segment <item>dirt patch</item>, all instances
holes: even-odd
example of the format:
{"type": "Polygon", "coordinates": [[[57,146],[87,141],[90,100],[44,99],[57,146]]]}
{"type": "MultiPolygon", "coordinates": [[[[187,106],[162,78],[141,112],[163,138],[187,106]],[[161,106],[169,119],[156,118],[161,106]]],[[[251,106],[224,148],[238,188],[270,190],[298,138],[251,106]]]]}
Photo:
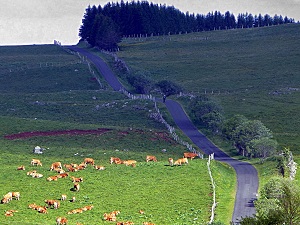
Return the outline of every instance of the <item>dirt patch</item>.
{"type": "Polygon", "coordinates": [[[49,136],[68,135],[82,135],[95,134],[100,135],[107,132],[111,130],[112,129],[102,128],[98,128],[100,129],[92,130],[81,130],[77,129],[71,130],[64,130],[46,131],[37,131],[23,132],[15,134],[5,135],[4,138],[10,140],[19,139],[23,139],[40,136],[49,136]]]}

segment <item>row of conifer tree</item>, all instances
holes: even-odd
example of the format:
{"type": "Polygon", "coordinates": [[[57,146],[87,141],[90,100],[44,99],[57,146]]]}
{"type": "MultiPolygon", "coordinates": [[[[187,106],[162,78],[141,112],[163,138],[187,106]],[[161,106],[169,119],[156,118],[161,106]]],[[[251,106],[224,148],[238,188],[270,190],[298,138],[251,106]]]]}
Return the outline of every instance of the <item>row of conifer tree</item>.
{"type": "Polygon", "coordinates": [[[98,6],[88,6],[82,20],[82,24],[79,31],[79,35],[82,39],[87,41],[92,46],[97,46],[103,49],[113,49],[117,48],[117,43],[120,42],[122,37],[135,36],[147,36],[168,35],[184,33],[206,31],[224,29],[247,28],[269,26],[290,23],[294,23],[294,19],[277,15],[272,16],[268,15],[253,15],[250,13],[240,13],[237,17],[228,11],[223,14],[218,11],[208,13],[208,15],[184,13],[172,6],[161,5],[150,3],[146,1],[126,2],[121,1],[120,3],[107,3],[104,7],[98,6]]]}

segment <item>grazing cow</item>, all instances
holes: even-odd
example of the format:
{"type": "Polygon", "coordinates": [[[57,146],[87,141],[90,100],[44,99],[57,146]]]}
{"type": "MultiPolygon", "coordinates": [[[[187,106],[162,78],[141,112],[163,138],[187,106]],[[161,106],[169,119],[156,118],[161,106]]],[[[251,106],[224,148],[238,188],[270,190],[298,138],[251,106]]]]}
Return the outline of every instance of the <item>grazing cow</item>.
{"type": "Polygon", "coordinates": [[[42,166],[42,164],[40,160],[36,159],[32,159],[31,164],[31,165],[42,166]]]}
{"type": "Polygon", "coordinates": [[[71,176],[72,182],[74,183],[83,182],[83,178],[81,177],[77,178],[73,176],[71,176]]]}
{"type": "Polygon", "coordinates": [[[6,204],[10,201],[12,200],[9,198],[5,198],[5,197],[1,200],[1,204],[6,204]]]}
{"type": "Polygon", "coordinates": [[[68,222],[67,218],[63,217],[57,217],[56,220],[56,225],[67,225],[68,222]]]}
{"type": "Polygon", "coordinates": [[[67,195],[66,194],[62,194],[61,197],[61,201],[65,201],[67,199],[67,195]]]}
{"type": "Polygon", "coordinates": [[[74,191],[78,191],[77,192],[80,190],[80,186],[79,183],[74,183],[74,188],[73,186],[74,191]]]}
{"type": "Polygon", "coordinates": [[[58,176],[51,176],[46,179],[48,181],[57,181],[58,180],[58,176]]]}
{"type": "Polygon", "coordinates": [[[20,199],[20,192],[12,192],[12,198],[16,198],[14,199],[18,200],[20,199]]]}
{"type": "Polygon", "coordinates": [[[81,208],[83,211],[91,210],[95,207],[92,205],[87,205],[89,206],[85,206],[81,208]]]}
{"type": "Polygon", "coordinates": [[[184,154],[184,158],[190,158],[191,160],[198,156],[198,154],[189,152],[185,152],[184,154]]]}
{"type": "MultiPolygon", "coordinates": [[[[7,199],[8,201],[8,202],[12,200],[13,196],[12,192],[9,192],[3,196],[3,199],[7,199]]],[[[6,203],[7,203],[7,202],[6,201],[6,203]]]]}
{"type": "Polygon", "coordinates": [[[51,164],[50,171],[57,169],[62,169],[62,165],[61,162],[55,162],[51,164]]]}
{"type": "Polygon", "coordinates": [[[153,223],[147,222],[143,222],[143,225],[156,225],[153,223]]]}
{"type": "Polygon", "coordinates": [[[129,165],[134,166],[132,165],[137,163],[137,161],[133,160],[125,160],[127,161],[123,161],[123,165],[124,164],[127,166],[131,166],[129,165]]]}
{"type": "Polygon", "coordinates": [[[173,158],[169,158],[168,161],[170,166],[173,166],[174,165],[173,158]]]}
{"type": "Polygon", "coordinates": [[[146,158],[146,162],[152,161],[157,162],[157,160],[155,156],[147,155],[146,158]]]}
{"type": "Polygon", "coordinates": [[[25,166],[23,165],[19,166],[21,167],[17,167],[17,170],[25,170],[25,166]]]}
{"type": "Polygon", "coordinates": [[[93,167],[97,170],[105,170],[105,167],[104,166],[100,166],[96,165],[93,167]]]}
{"type": "Polygon", "coordinates": [[[141,214],[144,214],[145,212],[143,210],[139,210],[140,215],[141,214]]]}
{"type": "Polygon", "coordinates": [[[122,164],[122,160],[120,158],[116,157],[111,157],[110,160],[110,164],[114,164],[112,163],[118,164],[122,164]]]}
{"type": "Polygon", "coordinates": [[[95,163],[94,164],[94,159],[90,158],[85,158],[84,161],[85,164],[89,164],[94,165],[95,163]]]}
{"type": "Polygon", "coordinates": [[[188,164],[188,159],[186,158],[181,158],[177,160],[174,162],[174,165],[177,165],[188,164]]]}
{"type": "Polygon", "coordinates": [[[71,202],[75,202],[76,201],[76,197],[74,195],[70,201],[71,202]]]}
{"type": "Polygon", "coordinates": [[[50,209],[52,205],[54,209],[58,209],[60,206],[60,201],[56,200],[45,200],[45,202],[48,206],[50,209]]]}

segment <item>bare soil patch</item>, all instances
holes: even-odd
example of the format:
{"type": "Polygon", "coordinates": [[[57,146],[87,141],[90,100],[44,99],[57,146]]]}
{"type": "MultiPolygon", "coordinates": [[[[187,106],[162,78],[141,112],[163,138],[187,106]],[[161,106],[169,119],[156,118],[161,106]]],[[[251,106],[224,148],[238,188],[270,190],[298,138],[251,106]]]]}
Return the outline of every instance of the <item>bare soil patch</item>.
{"type": "Polygon", "coordinates": [[[95,134],[100,135],[107,132],[111,130],[112,129],[104,128],[97,128],[99,129],[91,130],[81,130],[77,129],[71,130],[64,130],[44,131],[38,131],[22,132],[14,134],[6,135],[5,134],[4,138],[10,140],[20,139],[24,139],[39,136],[49,136],[68,135],[84,135],[95,134]]]}

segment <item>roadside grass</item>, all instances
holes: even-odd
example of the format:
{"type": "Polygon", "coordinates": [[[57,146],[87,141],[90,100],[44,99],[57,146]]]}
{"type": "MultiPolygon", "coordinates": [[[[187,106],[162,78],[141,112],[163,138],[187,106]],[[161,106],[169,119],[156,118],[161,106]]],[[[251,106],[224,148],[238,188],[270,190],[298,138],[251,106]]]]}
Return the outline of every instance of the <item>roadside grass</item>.
{"type": "Polygon", "coordinates": [[[251,29],[241,29],[222,31],[203,32],[181,35],[126,39],[122,42],[118,56],[125,61],[133,73],[141,74],[155,81],[167,79],[181,85],[187,93],[200,94],[206,94],[219,100],[224,109],[226,118],[236,114],[242,114],[251,119],[259,119],[271,130],[281,146],[291,146],[292,151],[298,153],[300,144],[299,136],[300,132],[298,124],[299,120],[299,110],[300,80],[299,48],[300,40],[298,36],[300,28],[299,24],[286,25],[251,29]]]}

